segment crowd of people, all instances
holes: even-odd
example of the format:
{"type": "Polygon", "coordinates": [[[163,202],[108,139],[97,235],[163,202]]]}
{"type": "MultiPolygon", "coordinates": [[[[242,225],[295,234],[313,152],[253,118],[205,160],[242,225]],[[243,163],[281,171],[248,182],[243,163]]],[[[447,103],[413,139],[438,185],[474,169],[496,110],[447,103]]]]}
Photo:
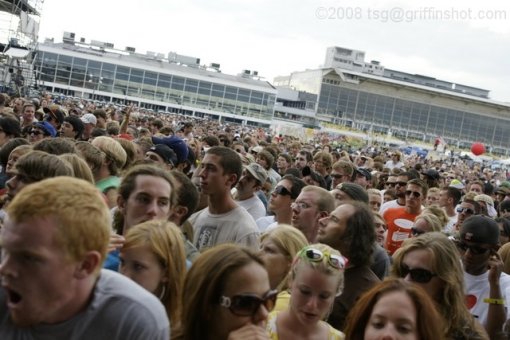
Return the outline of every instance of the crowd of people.
{"type": "Polygon", "coordinates": [[[510,186],[505,170],[450,157],[437,160],[416,155],[404,155],[398,149],[383,145],[349,146],[345,138],[321,133],[309,140],[278,134],[267,129],[217,122],[178,114],[156,113],[130,105],[120,107],[67,97],[12,98],[0,93],[0,192],[1,196],[0,339],[282,339],[508,339],[510,331],[510,186]]]}

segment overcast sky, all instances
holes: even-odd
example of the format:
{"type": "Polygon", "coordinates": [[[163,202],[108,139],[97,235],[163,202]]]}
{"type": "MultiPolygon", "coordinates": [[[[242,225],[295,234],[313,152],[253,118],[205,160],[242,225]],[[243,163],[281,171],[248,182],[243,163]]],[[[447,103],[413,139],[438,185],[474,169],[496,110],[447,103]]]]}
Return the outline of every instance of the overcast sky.
{"type": "Polygon", "coordinates": [[[499,0],[472,1],[468,0],[387,1],[355,0],[332,1],[322,0],[126,0],[45,0],[40,29],[40,40],[51,36],[60,42],[64,31],[74,32],[78,38],[85,37],[88,43],[91,39],[114,43],[116,48],[135,47],[140,52],[152,51],[166,54],[172,52],[201,58],[201,64],[220,63],[223,73],[236,74],[245,69],[256,70],[271,83],[275,76],[318,67],[324,62],[325,51],[328,46],[338,46],[366,51],[366,61],[378,60],[387,68],[425,75],[440,79],[490,90],[490,97],[496,100],[510,102],[510,19],[510,2],[499,0]]]}

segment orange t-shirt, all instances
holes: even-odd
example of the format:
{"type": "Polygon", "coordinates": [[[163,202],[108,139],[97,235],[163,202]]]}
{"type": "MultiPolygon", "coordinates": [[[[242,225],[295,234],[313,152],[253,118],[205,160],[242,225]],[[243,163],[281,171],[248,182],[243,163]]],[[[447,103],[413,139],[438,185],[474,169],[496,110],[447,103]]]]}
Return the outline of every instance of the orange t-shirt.
{"type": "Polygon", "coordinates": [[[395,208],[390,208],[385,211],[383,215],[388,227],[386,240],[385,247],[391,256],[401,245],[402,245],[403,241],[411,236],[411,229],[418,214],[413,214],[406,212],[406,207],[397,207],[395,208]]]}

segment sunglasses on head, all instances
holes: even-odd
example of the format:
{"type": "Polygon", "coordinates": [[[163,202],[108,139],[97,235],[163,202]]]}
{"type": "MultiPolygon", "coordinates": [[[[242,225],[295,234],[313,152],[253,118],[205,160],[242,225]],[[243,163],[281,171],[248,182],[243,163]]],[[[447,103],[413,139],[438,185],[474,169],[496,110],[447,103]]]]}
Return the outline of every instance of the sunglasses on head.
{"type": "Polygon", "coordinates": [[[411,279],[413,282],[422,283],[426,283],[430,282],[433,277],[437,275],[425,269],[419,268],[415,268],[411,269],[406,265],[402,264],[400,268],[400,278],[404,278],[409,274],[411,279]]]}
{"type": "Polygon", "coordinates": [[[324,258],[327,258],[329,265],[334,268],[339,270],[343,270],[346,267],[348,260],[342,256],[337,255],[324,252],[314,248],[305,247],[298,253],[298,257],[306,259],[311,262],[322,262],[324,258]]]}
{"type": "Polygon", "coordinates": [[[421,193],[413,191],[408,190],[404,192],[406,196],[411,196],[411,195],[415,198],[419,198],[421,195],[421,193]]]}
{"type": "Polygon", "coordinates": [[[292,196],[292,193],[285,187],[281,185],[280,186],[276,186],[273,192],[278,195],[287,196],[292,196]]]}
{"type": "Polygon", "coordinates": [[[479,255],[487,253],[491,249],[475,246],[471,246],[463,242],[457,242],[457,245],[459,249],[465,252],[469,249],[471,253],[475,255],[479,255]]]}
{"type": "Polygon", "coordinates": [[[425,231],[418,229],[414,227],[412,227],[411,230],[411,234],[414,236],[418,236],[426,233],[425,231]]]}
{"type": "Polygon", "coordinates": [[[221,296],[220,304],[221,306],[229,309],[234,315],[241,316],[252,316],[256,314],[262,304],[268,312],[272,311],[275,305],[278,292],[277,290],[269,290],[262,298],[256,295],[252,294],[241,294],[235,295],[231,297],[221,296]]]}

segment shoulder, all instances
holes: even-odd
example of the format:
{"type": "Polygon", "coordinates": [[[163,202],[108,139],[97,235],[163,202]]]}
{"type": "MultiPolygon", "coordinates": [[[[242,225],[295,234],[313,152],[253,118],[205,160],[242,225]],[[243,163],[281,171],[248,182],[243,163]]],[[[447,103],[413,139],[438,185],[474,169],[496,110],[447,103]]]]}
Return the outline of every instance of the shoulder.
{"type": "Polygon", "coordinates": [[[345,334],[340,331],[332,327],[331,325],[327,324],[328,328],[328,340],[344,340],[345,338],[345,334]]]}

